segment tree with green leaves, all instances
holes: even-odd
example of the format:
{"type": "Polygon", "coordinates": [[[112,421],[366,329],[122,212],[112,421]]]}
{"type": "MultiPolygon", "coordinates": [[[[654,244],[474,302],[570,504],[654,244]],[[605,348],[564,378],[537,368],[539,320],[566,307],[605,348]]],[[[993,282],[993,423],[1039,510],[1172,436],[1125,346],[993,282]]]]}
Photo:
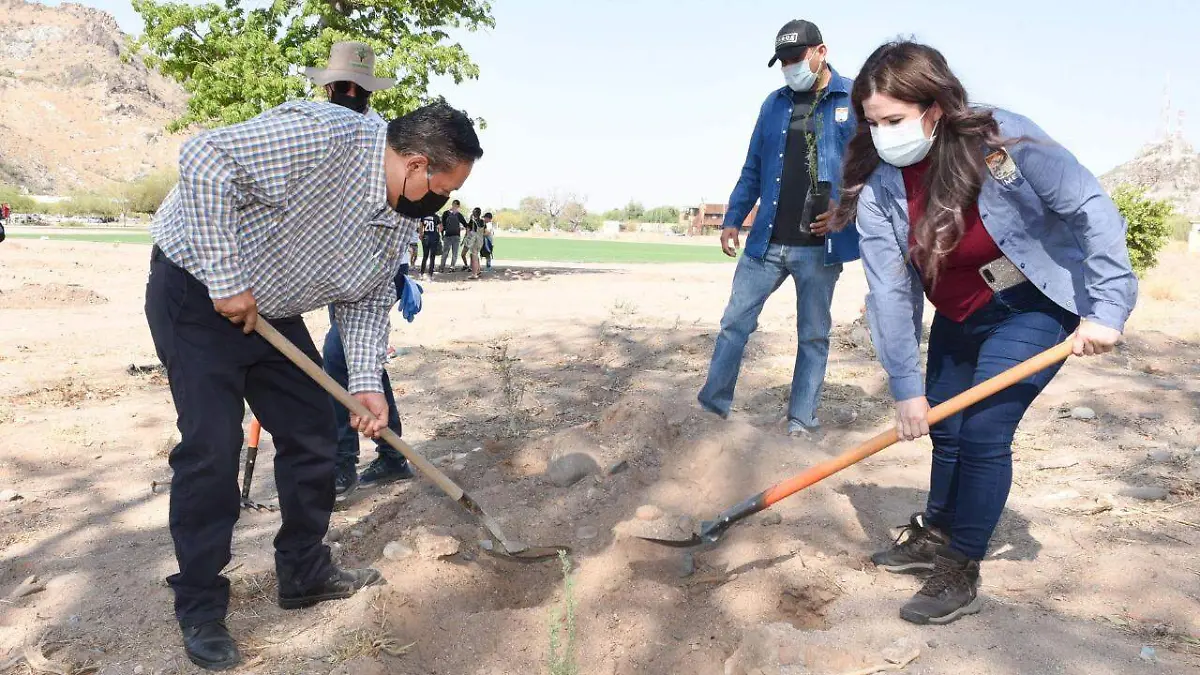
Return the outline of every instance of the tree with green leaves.
{"type": "Polygon", "coordinates": [[[1167,221],[1174,211],[1173,204],[1164,200],[1156,200],[1145,196],[1145,189],[1122,184],[1112,193],[1112,198],[1127,225],[1126,241],[1133,270],[1140,276],[1157,265],[1157,254],[1168,242],[1171,235],[1171,226],[1167,221]]]}
{"type": "Polygon", "coordinates": [[[660,206],[647,210],[644,216],[645,221],[651,223],[677,223],[680,215],[679,209],[673,206],[660,206]]]}
{"type": "Polygon", "coordinates": [[[631,200],[624,209],[625,220],[638,222],[642,221],[643,217],[645,214],[645,210],[642,204],[635,200],[631,200]]]}
{"type": "Polygon", "coordinates": [[[479,69],[460,44],[451,41],[446,28],[473,30],[495,26],[488,0],[275,0],[264,6],[245,0],[227,0],[199,5],[153,0],[131,0],[144,23],[144,32],[134,45],[145,54],[148,64],[181,83],[190,96],[185,114],[168,126],[172,132],[194,124],[217,126],[243,121],[286,101],[306,97],[312,87],[302,74],[305,66],[324,66],[333,42],[353,40],[369,43],[377,55],[376,76],[397,78],[396,87],[373,94],[370,105],[385,118],[399,116],[433,100],[428,88],[431,76],[449,76],[457,83],[478,77],[479,69]]]}

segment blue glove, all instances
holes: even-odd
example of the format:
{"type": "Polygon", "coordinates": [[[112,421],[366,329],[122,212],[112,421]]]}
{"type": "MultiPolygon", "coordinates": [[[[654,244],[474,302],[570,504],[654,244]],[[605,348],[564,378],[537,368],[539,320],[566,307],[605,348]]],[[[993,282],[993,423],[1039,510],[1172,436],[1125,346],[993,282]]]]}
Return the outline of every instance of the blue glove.
{"type": "Polygon", "coordinates": [[[406,320],[411,323],[416,315],[421,311],[422,305],[422,287],[406,275],[399,303],[399,309],[406,320]]]}

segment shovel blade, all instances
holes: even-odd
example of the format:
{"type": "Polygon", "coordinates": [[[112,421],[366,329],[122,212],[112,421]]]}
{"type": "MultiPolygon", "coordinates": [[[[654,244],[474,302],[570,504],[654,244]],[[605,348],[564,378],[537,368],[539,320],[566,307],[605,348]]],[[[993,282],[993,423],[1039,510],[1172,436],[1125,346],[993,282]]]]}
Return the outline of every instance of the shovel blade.
{"type": "Polygon", "coordinates": [[[492,540],[484,540],[479,543],[482,550],[496,557],[524,562],[534,562],[556,558],[561,554],[570,555],[571,551],[570,547],[564,546],[545,546],[533,547],[526,545],[522,542],[511,540],[497,544],[492,540]]]}
{"type": "Polygon", "coordinates": [[[703,521],[690,537],[672,538],[661,537],[639,536],[638,538],[657,544],[675,548],[689,548],[713,543],[717,541],[723,528],[717,527],[719,521],[703,521]]]}

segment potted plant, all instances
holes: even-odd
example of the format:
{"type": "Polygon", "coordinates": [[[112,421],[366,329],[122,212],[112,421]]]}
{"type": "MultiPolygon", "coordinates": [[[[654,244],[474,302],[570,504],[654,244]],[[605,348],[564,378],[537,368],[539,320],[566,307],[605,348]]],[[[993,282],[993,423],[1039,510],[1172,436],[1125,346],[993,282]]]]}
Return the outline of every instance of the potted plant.
{"type": "Polygon", "coordinates": [[[811,226],[818,216],[828,210],[831,198],[832,186],[829,181],[820,181],[818,170],[818,156],[817,145],[822,129],[823,120],[822,115],[818,114],[814,118],[812,127],[806,134],[808,157],[807,161],[810,178],[810,183],[801,214],[801,226],[804,231],[810,231],[811,226]]]}

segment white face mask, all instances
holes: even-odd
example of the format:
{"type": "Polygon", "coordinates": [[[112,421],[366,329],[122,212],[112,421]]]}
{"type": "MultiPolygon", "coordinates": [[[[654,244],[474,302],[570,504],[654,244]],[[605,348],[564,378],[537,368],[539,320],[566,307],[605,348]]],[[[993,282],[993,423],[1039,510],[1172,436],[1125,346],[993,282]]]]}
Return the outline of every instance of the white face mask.
{"type": "Polygon", "coordinates": [[[903,121],[895,126],[870,126],[872,140],[879,156],[883,161],[897,167],[906,167],[919,162],[927,156],[936,137],[936,121],[931,136],[926,138],[923,128],[924,112],[917,118],[903,121]]]}
{"type": "Polygon", "coordinates": [[[817,73],[812,71],[806,59],[793,64],[781,67],[787,86],[795,92],[811,91],[817,80],[817,73]]]}

